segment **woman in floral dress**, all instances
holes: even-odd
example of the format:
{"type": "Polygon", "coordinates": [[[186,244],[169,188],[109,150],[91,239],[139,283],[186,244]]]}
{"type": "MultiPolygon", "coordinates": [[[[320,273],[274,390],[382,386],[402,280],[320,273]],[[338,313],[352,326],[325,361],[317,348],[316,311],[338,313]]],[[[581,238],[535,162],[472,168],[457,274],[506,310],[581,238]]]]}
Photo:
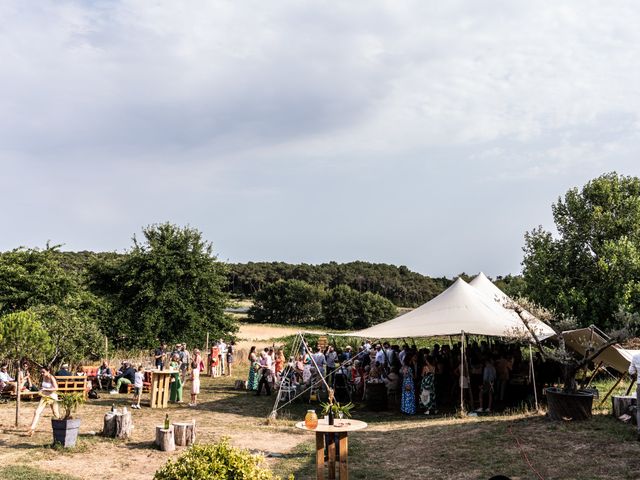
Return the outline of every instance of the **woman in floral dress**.
{"type": "Polygon", "coordinates": [[[401,412],[406,414],[413,415],[416,413],[415,393],[415,389],[413,375],[413,371],[410,366],[411,362],[411,358],[407,355],[403,366],[400,372],[403,378],[402,387],[401,408],[401,412]]]}
{"type": "Polygon", "coordinates": [[[435,413],[436,404],[435,403],[436,398],[435,393],[435,375],[436,369],[435,360],[432,356],[428,356],[425,361],[425,364],[422,370],[422,375],[420,399],[420,405],[425,410],[424,414],[428,415],[433,412],[435,413]]]}
{"type": "Polygon", "coordinates": [[[259,367],[258,358],[256,352],[256,347],[252,346],[249,353],[249,361],[250,365],[248,378],[247,385],[247,389],[251,391],[257,391],[259,379],[258,371],[259,367]]]}

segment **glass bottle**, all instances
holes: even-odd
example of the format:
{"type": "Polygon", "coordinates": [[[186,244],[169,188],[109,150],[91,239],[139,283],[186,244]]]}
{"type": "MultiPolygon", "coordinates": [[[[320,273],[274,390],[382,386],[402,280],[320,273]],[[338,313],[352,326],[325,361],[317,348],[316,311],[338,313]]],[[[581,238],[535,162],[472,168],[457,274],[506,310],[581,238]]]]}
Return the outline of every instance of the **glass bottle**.
{"type": "Polygon", "coordinates": [[[164,429],[167,430],[171,427],[170,426],[169,416],[170,415],[166,414],[164,422],[164,429]]]}
{"type": "Polygon", "coordinates": [[[309,429],[314,429],[317,427],[318,423],[318,418],[316,414],[315,410],[309,409],[311,410],[308,410],[305,416],[305,426],[309,429]]]}

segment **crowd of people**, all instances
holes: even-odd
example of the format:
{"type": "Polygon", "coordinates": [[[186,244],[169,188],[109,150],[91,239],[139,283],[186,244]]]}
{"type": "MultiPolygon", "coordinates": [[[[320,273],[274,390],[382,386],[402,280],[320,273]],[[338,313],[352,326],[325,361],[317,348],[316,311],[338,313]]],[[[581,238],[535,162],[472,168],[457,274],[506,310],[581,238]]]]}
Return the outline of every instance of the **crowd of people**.
{"type": "Polygon", "coordinates": [[[485,342],[467,344],[465,362],[461,365],[462,343],[440,345],[436,344],[431,348],[419,348],[406,344],[402,346],[364,341],[356,351],[348,345],[340,350],[329,344],[309,352],[303,348],[287,359],[283,350],[267,347],[259,353],[254,345],[249,352],[250,364],[246,388],[258,395],[265,393],[269,396],[273,388],[284,382],[295,387],[297,391],[311,391],[324,386],[323,377],[339,399],[362,400],[367,399],[367,386],[374,384],[385,384],[388,397],[397,401],[401,412],[411,415],[421,412],[428,415],[437,413],[439,408],[454,409],[460,405],[460,398],[464,399],[466,409],[481,412],[490,412],[497,406],[503,407],[515,401],[517,392],[511,391],[509,386],[514,377],[525,378],[528,372],[528,362],[523,361],[521,350],[517,345],[485,342]]]}

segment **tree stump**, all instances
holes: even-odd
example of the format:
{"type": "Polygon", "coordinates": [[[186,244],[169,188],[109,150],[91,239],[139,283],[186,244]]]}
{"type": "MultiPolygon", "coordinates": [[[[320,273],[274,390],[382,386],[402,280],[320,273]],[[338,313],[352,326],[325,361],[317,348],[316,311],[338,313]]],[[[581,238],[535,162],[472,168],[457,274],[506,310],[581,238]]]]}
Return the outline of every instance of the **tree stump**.
{"type": "Polygon", "coordinates": [[[196,434],[196,424],[194,419],[192,423],[173,423],[175,444],[179,446],[187,446],[191,445],[195,442],[196,434]]]}
{"type": "Polygon", "coordinates": [[[173,426],[168,427],[170,429],[164,429],[164,426],[156,426],[156,430],[155,443],[161,451],[175,451],[174,430],[173,426]]]}
{"type": "Polygon", "coordinates": [[[636,405],[636,396],[612,396],[612,412],[615,417],[618,418],[625,414],[632,415],[635,424],[635,410],[632,411],[631,407],[636,405]]]}
{"type": "Polygon", "coordinates": [[[130,438],[133,427],[132,417],[130,412],[125,413],[113,412],[108,412],[104,417],[103,435],[106,437],[124,439],[130,438]]]}

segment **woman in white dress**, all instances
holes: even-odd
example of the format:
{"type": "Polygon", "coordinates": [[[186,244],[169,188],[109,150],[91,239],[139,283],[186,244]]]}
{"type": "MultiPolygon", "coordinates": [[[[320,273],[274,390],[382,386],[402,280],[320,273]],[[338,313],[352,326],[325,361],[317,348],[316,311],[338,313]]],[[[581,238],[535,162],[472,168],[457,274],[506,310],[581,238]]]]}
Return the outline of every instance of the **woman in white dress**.
{"type": "Polygon", "coordinates": [[[32,436],[39,421],[40,416],[48,404],[51,407],[54,418],[59,418],[58,398],[57,393],[58,385],[55,378],[46,367],[42,367],[40,370],[41,376],[40,401],[37,407],[30,427],[27,434],[32,436]]]}

